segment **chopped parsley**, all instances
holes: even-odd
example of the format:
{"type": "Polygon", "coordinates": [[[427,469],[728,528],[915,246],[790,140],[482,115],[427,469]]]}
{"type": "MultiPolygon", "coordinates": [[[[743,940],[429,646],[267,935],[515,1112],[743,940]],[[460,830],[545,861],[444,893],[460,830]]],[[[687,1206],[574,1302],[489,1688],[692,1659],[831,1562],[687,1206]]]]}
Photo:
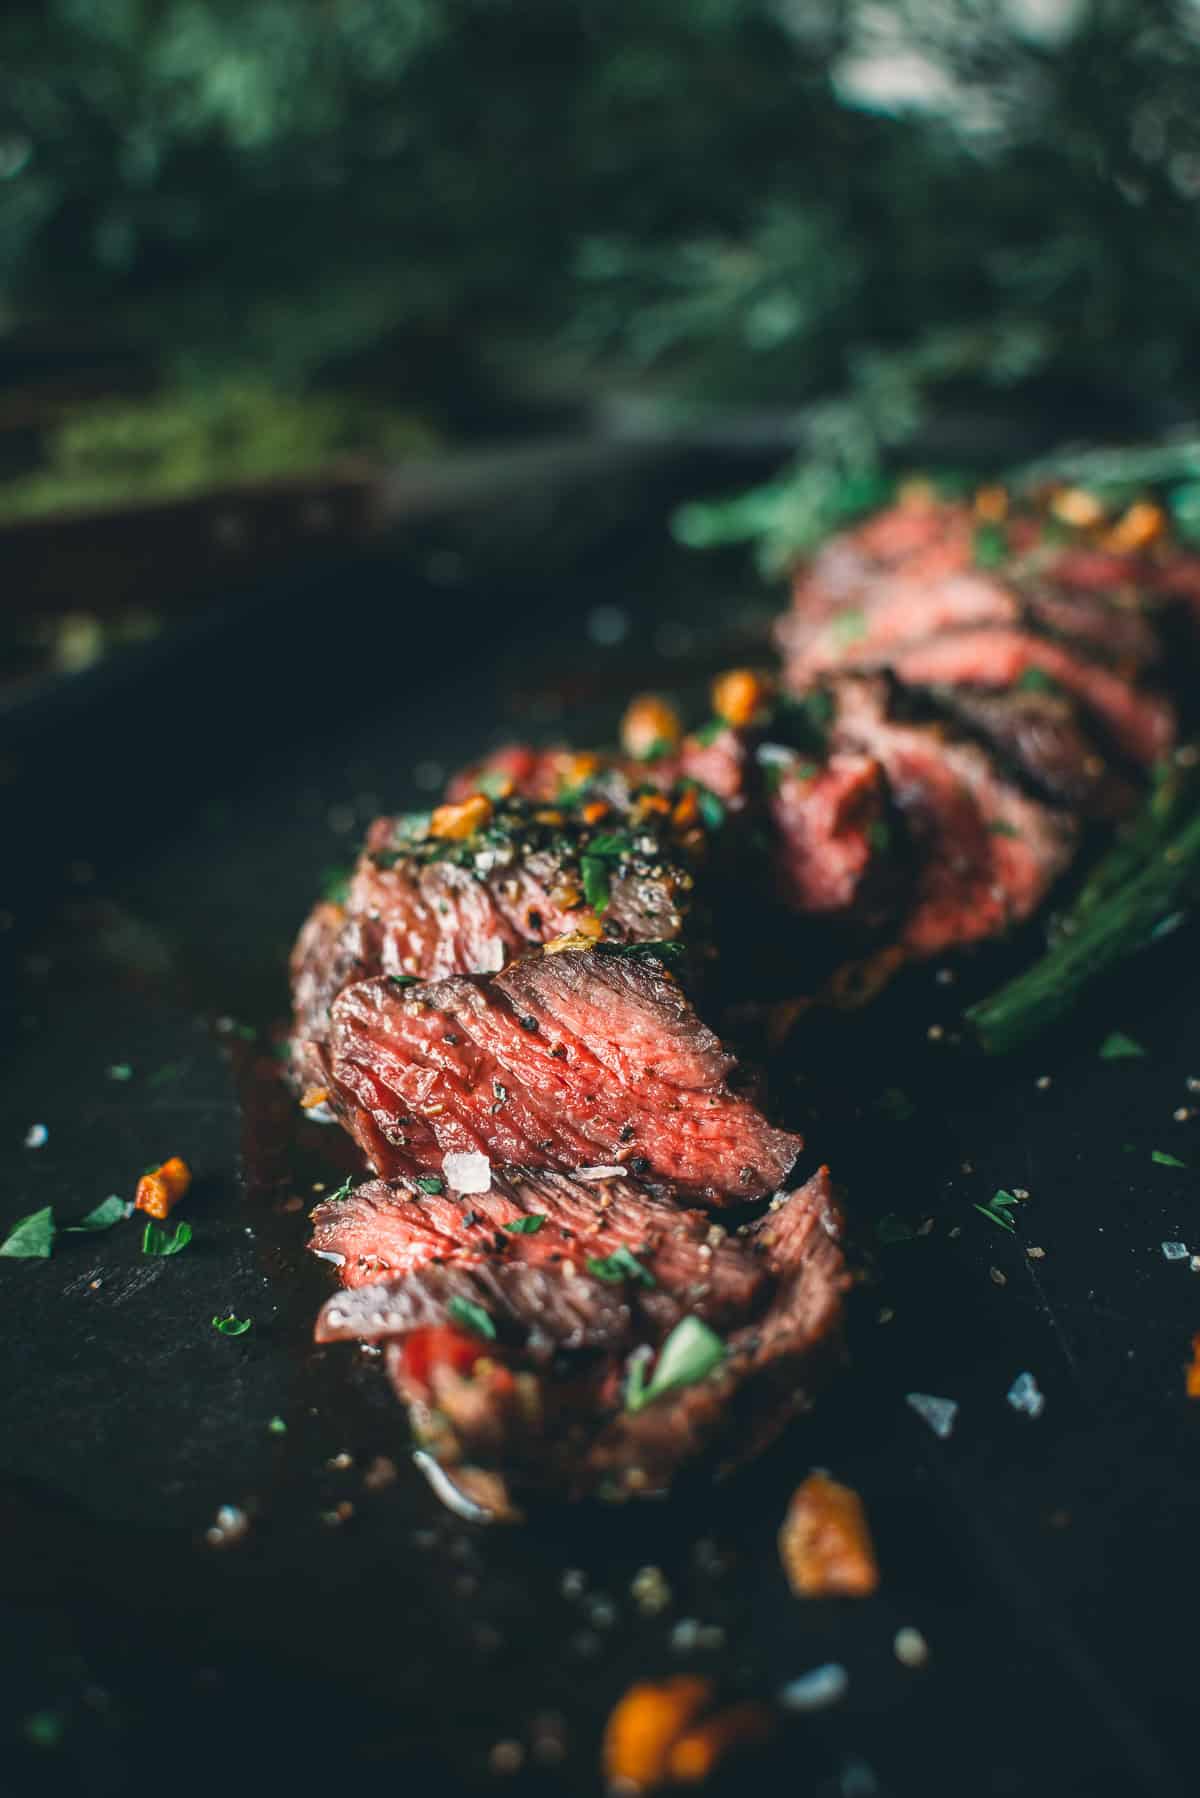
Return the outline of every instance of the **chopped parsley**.
{"type": "Polygon", "coordinates": [[[1134,1039],[1120,1031],[1111,1031],[1100,1046],[1099,1055],[1101,1059],[1110,1060],[1143,1057],[1146,1053],[1144,1047],[1134,1039]]]}
{"type": "Polygon", "coordinates": [[[493,801],[508,797],[511,792],[513,784],[512,777],[499,769],[492,769],[481,773],[475,784],[478,791],[493,801]]]}
{"type": "Polygon", "coordinates": [[[192,1239],[192,1227],[187,1221],[180,1221],[173,1233],[154,1220],[147,1220],[142,1241],[142,1254],[160,1257],[172,1256],[186,1248],[192,1239]]]}
{"type": "Polygon", "coordinates": [[[326,1196],[325,1202],[332,1203],[340,1202],[349,1196],[353,1186],[353,1176],[348,1176],[336,1190],[326,1196]]]}
{"type": "Polygon", "coordinates": [[[674,744],[670,739],[663,737],[658,737],[651,742],[646,749],[636,755],[635,759],[645,762],[655,761],[670,753],[674,749],[674,744]]]}
{"type": "Polygon", "coordinates": [[[133,1070],[131,1065],[123,1063],[109,1065],[107,1072],[108,1078],[116,1082],[127,1082],[132,1078],[133,1070]]]}
{"type": "Polygon", "coordinates": [[[1172,1154],[1156,1149],[1151,1152],[1151,1161],[1157,1164],[1177,1168],[1186,1168],[1187,1164],[1172,1154]]]}
{"type": "Polygon", "coordinates": [[[685,790],[694,791],[701,817],[706,827],[713,831],[720,830],[727,816],[726,807],[718,795],[705,785],[690,778],[685,778],[681,783],[685,790]]]}
{"type": "MultiPolygon", "coordinates": [[[[151,1087],[157,1087],[175,1082],[183,1075],[188,1072],[190,1064],[184,1060],[180,1060],[163,1064],[150,1075],[148,1083],[151,1087]]],[[[239,1035],[242,1027],[237,1027],[239,1035]]]]}
{"type": "Polygon", "coordinates": [[[991,834],[1004,837],[1019,838],[1021,834],[1019,830],[1008,821],[1001,819],[995,819],[990,822],[988,827],[991,834]]]}
{"type": "Polygon", "coordinates": [[[0,1256],[21,1259],[45,1259],[51,1257],[56,1230],[51,1207],[47,1206],[20,1219],[0,1245],[0,1256]]]}
{"type": "Polygon", "coordinates": [[[287,1424],[283,1417],[278,1415],[274,1415],[269,1419],[266,1427],[269,1433],[277,1435],[281,1435],[287,1432],[287,1424]]]}
{"type": "Polygon", "coordinates": [[[646,1381],[645,1368],[650,1356],[649,1349],[636,1351],[630,1359],[625,1401],[627,1410],[637,1411],[669,1392],[699,1382],[725,1360],[725,1346],[721,1338],[698,1318],[687,1315],[670,1333],[663,1344],[650,1379],[646,1381]]]}
{"type": "Polygon", "coordinates": [[[224,1317],[214,1316],[212,1320],[212,1327],[220,1333],[227,1336],[241,1336],[250,1330],[252,1326],[252,1319],[239,1319],[231,1313],[224,1317]]]}
{"type": "Polygon", "coordinates": [[[110,1195],[98,1204],[76,1223],[65,1227],[71,1232],[90,1232],[107,1230],[130,1215],[130,1209],[124,1200],[115,1195],[110,1195]]]}
{"type": "Polygon", "coordinates": [[[481,1306],[456,1294],[449,1301],[447,1307],[448,1314],[455,1322],[488,1340],[495,1340],[496,1336],[495,1326],[487,1311],[481,1306]]]}
{"type": "Polygon", "coordinates": [[[345,904],[352,870],[349,866],[333,866],[322,869],[321,878],[322,897],[326,902],[341,906],[345,904]]]}
{"type": "Polygon", "coordinates": [[[1020,676],[1014,686],[1017,691],[1044,693],[1052,693],[1058,691],[1058,684],[1053,678],[1038,667],[1030,667],[1020,676]]]}
{"type": "Polygon", "coordinates": [[[1013,1194],[1003,1189],[998,1189],[987,1204],[976,1204],[974,1208],[998,1226],[1010,1233],[1015,1233],[1015,1223],[1010,1213],[1012,1208],[1019,1202],[1013,1194]]]}
{"type": "Polygon", "coordinates": [[[587,1257],[586,1270],[595,1277],[608,1284],[620,1284],[626,1279],[632,1279],[649,1288],[655,1287],[656,1282],[654,1277],[625,1245],[621,1245],[606,1257],[587,1257]]]}
{"type": "Polygon", "coordinates": [[[974,560],[977,566],[987,568],[996,568],[1004,562],[1007,554],[1007,542],[1005,533],[1002,527],[993,523],[985,523],[976,528],[973,541],[974,560]]]}
{"type": "Polygon", "coordinates": [[[505,1231],[512,1234],[525,1235],[535,1234],[539,1232],[547,1220],[546,1216],[541,1214],[528,1214],[512,1220],[502,1226],[505,1231]]]}
{"type": "Polygon", "coordinates": [[[423,1191],[431,1195],[442,1194],[445,1190],[445,1181],[441,1176],[433,1175],[417,1176],[416,1185],[423,1191]]]}
{"type": "Polygon", "coordinates": [[[868,825],[867,836],[870,847],[874,850],[881,853],[886,851],[889,847],[891,835],[890,828],[887,822],[881,819],[875,819],[868,825]]]}
{"type": "Polygon", "coordinates": [[[418,977],[414,975],[404,974],[392,974],[387,977],[391,983],[396,986],[402,988],[419,983],[418,977]]]}
{"type": "Polygon", "coordinates": [[[693,733],[693,740],[703,746],[711,746],[727,727],[726,721],[720,717],[714,717],[693,733]]]}
{"type": "Polygon", "coordinates": [[[610,895],[610,882],[609,871],[605,861],[590,853],[581,857],[581,877],[585,899],[597,916],[602,915],[608,906],[610,895]]]}

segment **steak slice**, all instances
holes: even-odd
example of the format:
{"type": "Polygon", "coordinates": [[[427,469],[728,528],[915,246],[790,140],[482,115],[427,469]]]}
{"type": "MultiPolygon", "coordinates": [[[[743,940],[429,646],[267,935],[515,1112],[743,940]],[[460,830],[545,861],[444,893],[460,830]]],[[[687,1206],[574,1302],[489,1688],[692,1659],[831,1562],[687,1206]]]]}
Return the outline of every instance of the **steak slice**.
{"type": "MultiPolygon", "coordinates": [[[[559,1225],[555,1201],[574,1207],[570,1185],[514,1168],[501,1176],[498,1203],[508,1204],[530,1184],[551,1221],[494,1257],[421,1263],[402,1277],[337,1294],[324,1306],[316,1331],[322,1343],[355,1338],[385,1345],[387,1369],[423,1448],[466,1490],[484,1473],[505,1509],[525,1489],[615,1497],[664,1492],[679,1469],[702,1459],[735,1461],[753,1452],[808,1403],[838,1344],[842,1295],[848,1282],[839,1242],[840,1222],[826,1170],[776,1204],[758,1223],[712,1249],[706,1292],[696,1295],[689,1268],[664,1251],[671,1236],[693,1249],[695,1221],[624,1182],[612,1199],[633,1214],[641,1205],[662,1235],[644,1262],[648,1278],[604,1279],[571,1263],[532,1259],[539,1236],[559,1225]],[[719,1366],[684,1371],[684,1383],[634,1410],[628,1408],[634,1363],[646,1374],[670,1334],[688,1317],[706,1319],[725,1344],[719,1366]]],[[[354,1229],[418,1202],[407,1187],[376,1184],[343,1204],[365,1199],[354,1229]]]]}
{"type": "Polygon", "coordinates": [[[378,1286],[434,1265],[522,1264],[541,1267],[570,1279],[587,1273],[589,1260],[606,1260],[623,1249],[633,1255],[662,1291],[686,1297],[700,1314],[716,1324],[752,1309],[762,1272],[703,1212],[683,1209],[623,1176],[587,1181],[545,1169],[495,1168],[487,1193],[427,1192],[413,1178],[366,1182],[342,1200],[322,1204],[313,1211],[312,1252],[336,1265],[345,1287],[378,1286]]]}
{"type": "Polygon", "coordinates": [[[902,722],[889,715],[887,689],[880,680],[844,678],[836,684],[835,739],[876,756],[887,770],[894,800],[904,819],[918,862],[912,906],[899,931],[900,944],[910,953],[927,956],[952,946],[994,937],[1032,914],[1069,863],[1078,833],[1072,820],[1030,798],[1002,776],[987,753],[976,744],[954,739],[942,726],[902,722]]]}
{"type": "Polygon", "coordinates": [[[1127,815],[1138,803],[1139,787],[1107,758],[1081,718],[1079,705],[1067,694],[1051,690],[999,692],[965,687],[932,689],[932,697],[937,705],[995,748],[1002,760],[1025,773],[1042,796],[1057,804],[1078,808],[1087,818],[1114,819],[1127,815]]]}
{"type": "Polygon", "coordinates": [[[372,823],[343,907],[321,903],[302,928],[291,958],[293,1005],[292,1066],[302,1084],[319,1088],[331,1003],[348,983],[381,974],[403,979],[439,979],[458,972],[495,972],[533,945],[582,929],[618,942],[677,940],[692,910],[698,843],[694,825],[677,826],[670,814],[628,801],[623,810],[608,802],[553,808],[512,797],[483,802],[488,815],[468,836],[436,836],[429,816],[383,817],[372,823]]]}
{"type": "Polygon", "coordinates": [[[337,998],[325,1061],[337,1111],[376,1171],[385,1176],[424,1170],[441,1175],[444,1155],[478,1153],[489,1161],[570,1171],[593,1165],[622,1165],[681,1194],[720,1201],[758,1197],[778,1187],[802,1146],[799,1138],[772,1127],[749,1097],[735,1089],[736,1063],[697,1016],[675,980],[654,956],[600,947],[533,955],[494,976],[467,976],[401,989],[385,978],[358,983],[337,998]]]}
{"type": "Polygon", "coordinates": [[[881,763],[873,755],[839,750],[816,763],[801,752],[766,743],[758,752],[767,776],[768,808],[774,831],[772,866],[777,894],[789,909],[803,913],[854,917],[862,922],[882,921],[891,893],[889,850],[892,814],[887,780],[881,763]]]}

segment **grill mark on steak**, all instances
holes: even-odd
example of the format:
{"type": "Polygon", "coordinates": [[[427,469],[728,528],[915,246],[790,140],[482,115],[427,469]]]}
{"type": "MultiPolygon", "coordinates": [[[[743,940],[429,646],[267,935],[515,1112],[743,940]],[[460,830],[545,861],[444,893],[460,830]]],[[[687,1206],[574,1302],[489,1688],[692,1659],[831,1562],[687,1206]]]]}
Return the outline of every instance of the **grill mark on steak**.
{"type": "Polygon", "coordinates": [[[1030,781],[1036,793],[1056,803],[1077,808],[1090,818],[1115,819],[1127,815],[1137,804],[1139,792],[1136,782],[1105,756],[1080,715],[1078,704],[1066,694],[1050,692],[993,692],[974,688],[931,688],[932,701],[995,750],[1003,764],[1030,781]]]}
{"type": "Polygon", "coordinates": [[[802,1145],[799,1138],[771,1127],[748,1097],[730,1088],[734,1063],[668,974],[641,958],[597,949],[528,957],[495,977],[461,976],[399,992],[386,981],[363,981],[337,1000],[327,1061],[342,1119],[382,1175],[440,1168],[444,1153],[479,1151],[495,1162],[570,1168],[640,1159],[652,1177],[677,1191],[714,1201],[758,1197],[779,1185],[802,1145]],[[447,1020],[463,1040],[451,1049],[444,1039],[447,1020]],[[508,1093],[503,1104],[492,1110],[496,1079],[508,1093]],[[540,1026],[533,1034],[517,1020],[533,1016],[540,1026]]]}

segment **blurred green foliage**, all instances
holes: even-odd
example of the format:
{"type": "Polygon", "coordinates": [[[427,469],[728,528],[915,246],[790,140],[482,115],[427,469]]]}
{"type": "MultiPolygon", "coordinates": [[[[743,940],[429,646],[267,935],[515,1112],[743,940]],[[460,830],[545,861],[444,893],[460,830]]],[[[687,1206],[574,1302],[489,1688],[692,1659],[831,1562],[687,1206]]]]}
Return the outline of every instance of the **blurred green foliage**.
{"type": "MultiPolygon", "coordinates": [[[[397,332],[436,333],[582,394],[635,380],[668,403],[757,402],[805,408],[807,445],[802,472],[783,489],[796,541],[836,510],[844,482],[871,482],[947,401],[968,412],[1018,404],[1101,435],[1171,428],[1196,410],[1200,339],[1194,327],[1200,181],[1200,8],[1186,0],[428,0],[9,0],[0,19],[0,298],[8,317],[98,318],[127,331],[193,378],[240,366],[283,385],[303,383],[397,332]]],[[[697,512],[681,525],[694,539],[710,528],[697,512]]]]}

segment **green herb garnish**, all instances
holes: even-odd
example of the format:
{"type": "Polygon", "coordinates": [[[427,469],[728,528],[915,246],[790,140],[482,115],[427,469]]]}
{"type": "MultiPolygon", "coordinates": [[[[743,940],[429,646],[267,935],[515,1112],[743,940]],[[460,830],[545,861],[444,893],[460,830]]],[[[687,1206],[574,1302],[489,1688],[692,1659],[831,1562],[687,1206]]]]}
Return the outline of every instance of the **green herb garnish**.
{"type": "Polygon", "coordinates": [[[419,977],[407,974],[391,974],[387,977],[394,986],[404,988],[419,983],[419,977]]]}
{"type": "Polygon", "coordinates": [[[173,1233],[169,1232],[159,1223],[152,1219],[147,1221],[142,1240],[142,1254],[160,1257],[172,1256],[182,1251],[192,1240],[192,1227],[187,1221],[180,1221],[173,1233]]]}
{"type": "Polygon", "coordinates": [[[882,853],[888,849],[891,838],[890,828],[887,822],[881,819],[874,819],[869,825],[867,831],[868,843],[873,850],[882,853]]]}
{"type": "Polygon", "coordinates": [[[513,784],[512,777],[501,770],[496,769],[483,772],[476,782],[476,789],[490,799],[494,801],[506,798],[511,792],[513,784]]]}
{"type": "Polygon", "coordinates": [[[1151,1161],[1157,1164],[1177,1168],[1186,1168],[1187,1164],[1172,1154],[1156,1149],[1151,1152],[1151,1161]]]}
{"type": "Polygon", "coordinates": [[[115,1195],[109,1195],[77,1222],[65,1228],[71,1232],[91,1232],[107,1230],[125,1219],[130,1210],[125,1201],[115,1195]]]}
{"type": "Polygon", "coordinates": [[[1058,683],[1043,670],[1037,667],[1031,667],[1024,671],[1015,684],[1015,691],[1042,693],[1053,693],[1059,690],[1058,683]]]}
{"type": "Polygon", "coordinates": [[[277,1435],[283,1434],[287,1432],[287,1424],[283,1417],[278,1415],[274,1415],[269,1419],[266,1427],[269,1433],[277,1435]]]}
{"type": "Polygon", "coordinates": [[[988,828],[991,834],[1004,837],[1019,838],[1021,834],[1019,830],[1006,820],[996,819],[990,822],[988,828]]]}
{"type": "Polygon", "coordinates": [[[56,1230],[51,1207],[45,1207],[20,1219],[0,1246],[0,1256],[21,1259],[43,1259],[51,1257],[56,1230]]]}
{"type": "Polygon", "coordinates": [[[536,1214],[528,1214],[510,1221],[501,1227],[510,1234],[529,1235],[539,1232],[547,1220],[546,1215],[536,1214]]]}
{"type": "Polygon", "coordinates": [[[634,759],[645,762],[655,761],[672,752],[675,746],[671,740],[667,738],[660,737],[654,739],[645,750],[636,755],[634,759]]]}
{"type": "Polygon", "coordinates": [[[341,1185],[334,1191],[326,1195],[323,1202],[330,1203],[338,1203],[350,1195],[353,1185],[353,1176],[347,1176],[341,1185]]]}
{"type": "Polygon", "coordinates": [[[224,1317],[214,1316],[211,1321],[214,1328],[220,1333],[227,1336],[241,1336],[251,1329],[253,1319],[238,1319],[233,1314],[229,1314],[224,1317]]]}
{"type": "Polygon", "coordinates": [[[1146,1051],[1142,1045],[1121,1031],[1111,1031],[1099,1048],[1100,1059],[1111,1060],[1141,1057],[1145,1056],[1146,1051]]]}
{"type": "Polygon", "coordinates": [[[669,1392],[699,1382],[725,1360],[725,1346],[721,1338],[696,1317],[689,1316],[682,1319],[664,1341],[649,1383],[644,1379],[648,1353],[637,1352],[631,1359],[625,1397],[626,1409],[637,1411],[669,1392]]]}
{"type": "Polygon", "coordinates": [[[866,636],[867,626],[865,613],[860,608],[852,608],[843,612],[834,619],[831,626],[831,631],[837,645],[846,646],[866,636]]]}
{"type": "Polygon", "coordinates": [[[581,857],[581,876],[585,899],[599,917],[607,909],[610,897],[610,882],[609,871],[605,861],[590,853],[581,857]]]}
{"type": "Polygon", "coordinates": [[[432,1175],[418,1176],[415,1182],[420,1189],[429,1194],[434,1195],[444,1192],[445,1188],[445,1180],[440,1176],[432,1175]]]}
{"type": "Polygon", "coordinates": [[[1007,554],[1007,539],[1002,527],[993,523],[985,523],[976,528],[973,541],[974,562],[978,567],[994,568],[1003,564],[1007,554]]]}
{"type": "Polygon", "coordinates": [[[705,747],[710,746],[728,727],[725,720],[720,717],[714,717],[693,733],[693,740],[705,747]]]}
{"type": "Polygon", "coordinates": [[[323,869],[320,876],[322,897],[326,902],[341,906],[346,902],[352,870],[349,866],[336,866],[323,869]]]}
{"type": "Polygon", "coordinates": [[[1011,1208],[1020,1202],[1012,1193],[999,1188],[987,1204],[976,1204],[974,1208],[998,1226],[1010,1233],[1015,1233],[1015,1222],[1010,1214],[1011,1208]]]}
{"type": "Polygon", "coordinates": [[[633,1279],[650,1289],[656,1285],[655,1278],[625,1245],[621,1245],[606,1257],[588,1257],[586,1263],[587,1272],[606,1283],[619,1284],[628,1279],[633,1279]]]}
{"type": "Polygon", "coordinates": [[[699,782],[693,782],[701,817],[706,827],[714,831],[719,830],[726,821],[726,806],[716,793],[699,782]]]}
{"type": "Polygon", "coordinates": [[[108,1078],[116,1082],[127,1082],[132,1078],[133,1070],[130,1064],[111,1064],[107,1070],[108,1078]]]}
{"type": "Polygon", "coordinates": [[[456,1295],[449,1300],[447,1307],[448,1315],[458,1323],[487,1340],[495,1340],[496,1336],[495,1326],[487,1311],[481,1306],[463,1297],[456,1295]]]}

